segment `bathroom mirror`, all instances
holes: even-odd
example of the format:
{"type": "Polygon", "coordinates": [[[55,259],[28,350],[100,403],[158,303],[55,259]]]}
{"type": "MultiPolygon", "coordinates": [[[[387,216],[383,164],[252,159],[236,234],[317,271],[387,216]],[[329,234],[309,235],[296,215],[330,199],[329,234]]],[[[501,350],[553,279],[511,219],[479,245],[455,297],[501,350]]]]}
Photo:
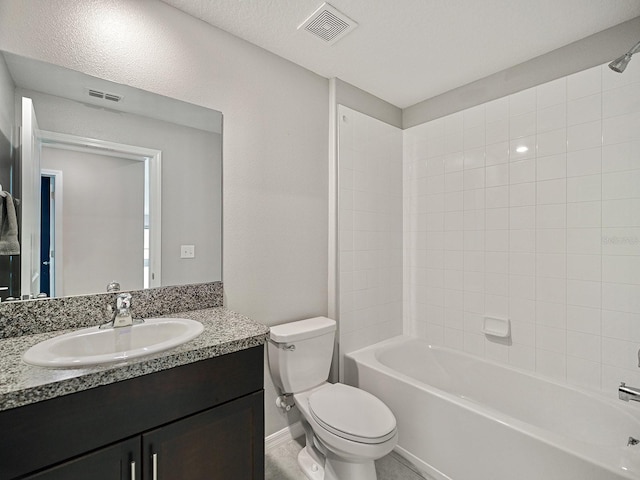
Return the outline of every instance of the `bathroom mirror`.
{"type": "Polygon", "coordinates": [[[119,282],[122,290],[217,281],[221,280],[222,236],[222,116],[220,112],[90,76],[58,66],[0,51],[0,185],[17,199],[21,251],[19,255],[0,255],[0,298],[33,298],[42,293],[48,296],[64,296],[104,292],[111,281],[119,282]],[[29,105],[32,101],[33,120],[29,118],[29,105]]]}

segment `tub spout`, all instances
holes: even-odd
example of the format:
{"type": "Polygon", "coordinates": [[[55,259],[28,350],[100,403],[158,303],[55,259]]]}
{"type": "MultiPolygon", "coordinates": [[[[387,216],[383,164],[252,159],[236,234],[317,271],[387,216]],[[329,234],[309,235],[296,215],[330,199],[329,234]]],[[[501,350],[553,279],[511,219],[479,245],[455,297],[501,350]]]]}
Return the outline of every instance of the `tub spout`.
{"type": "Polygon", "coordinates": [[[620,399],[628,402],[631,400],[640,402],[640,389],[632,387],[626,386],[625,382],[621,382],[618,390],[620,399]]]}

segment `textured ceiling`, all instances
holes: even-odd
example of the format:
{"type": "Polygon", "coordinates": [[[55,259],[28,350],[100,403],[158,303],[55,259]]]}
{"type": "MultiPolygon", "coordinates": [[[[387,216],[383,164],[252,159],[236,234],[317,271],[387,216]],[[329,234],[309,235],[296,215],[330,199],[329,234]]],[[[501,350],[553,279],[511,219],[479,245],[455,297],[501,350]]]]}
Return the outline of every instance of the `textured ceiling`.
{"type": "Polygon", "coordinates": [[[636,0],[331,0],[331,4],[358,23],[359,27],[332,46],[296,28],[322,4],[322,0],[162,0],[168,4],[328,78],[337,77],[402,108],[406,107],[515,65],[640,15],[640,1],[636,0]]]}

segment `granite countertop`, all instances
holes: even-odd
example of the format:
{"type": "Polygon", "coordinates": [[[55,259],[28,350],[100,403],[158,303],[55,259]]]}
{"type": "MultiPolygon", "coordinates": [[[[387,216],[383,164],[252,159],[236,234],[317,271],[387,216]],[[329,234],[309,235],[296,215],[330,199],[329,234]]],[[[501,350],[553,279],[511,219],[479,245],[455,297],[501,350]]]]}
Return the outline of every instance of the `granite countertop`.
{"type": "Polygon", "coordinates": [[[164,316],[187,318],[199,321],[204,324],[204,331],[195,339],[169,350],[119,363],[98,365],[84,368],[48,368],[29,365],[23,362],[21,356],[30,347],[44,340],[71,331],[67,330],[15,337],[0,340],[0,411],[5,410],[112,383],[183,365],[264,344],[269,330],[266,326],[252,321],[246,317],[223,308],[219,307],[171,314],[164,316]]]}

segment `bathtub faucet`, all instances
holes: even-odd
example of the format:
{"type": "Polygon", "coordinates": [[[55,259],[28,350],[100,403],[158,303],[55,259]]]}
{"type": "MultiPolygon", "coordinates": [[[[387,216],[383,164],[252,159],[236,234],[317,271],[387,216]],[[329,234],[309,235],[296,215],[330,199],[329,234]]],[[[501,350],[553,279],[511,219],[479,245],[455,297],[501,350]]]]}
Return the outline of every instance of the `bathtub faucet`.
{"type": "Polygon", "coordinates": [[[627,386],[624,382],[621,382],[618,390],[620,399],[628,402],[631,400],[640,402],[640,389],[627,386]]]}

